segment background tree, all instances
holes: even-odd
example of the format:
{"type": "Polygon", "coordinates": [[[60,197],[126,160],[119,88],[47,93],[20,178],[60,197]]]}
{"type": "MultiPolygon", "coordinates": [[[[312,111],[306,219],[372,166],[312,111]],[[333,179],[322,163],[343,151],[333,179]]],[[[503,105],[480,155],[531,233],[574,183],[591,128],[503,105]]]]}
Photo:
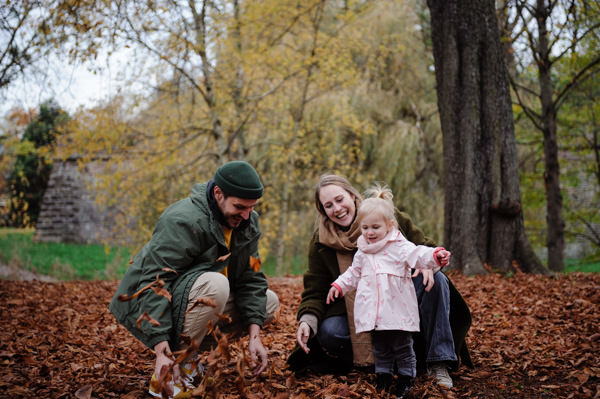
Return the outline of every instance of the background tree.
{"type": "MultiPolygon", "coordinates": [[[[192,183],[209,179],[218,163],[233,159],[246,159],[256,165],[268,189],[262,202],[272,217],[263,219],[265,253],[276,248],[272,244],[281,222],[270,225],[271,220],[281,220],[282,214],[275,212],[289,202],[279,191],[297,192],[295,186],[284,185],[282,171],[309,161],[312,148],[307,149],[300,138],[320,132],[302,125],[304,120],[314,123],[312,110],[303,112],[304,106],[337,91],[354,76],[345,70],[355,45],[344,45],[353,16],[362,11],[360,1],[355,8],[349,1],[343,8],[334,2],[318,0],[299,4],[295,1],[235,2],[219,3],[205,2],[173,4],[122,2],[119,13],[112,13],[110,6],[100,11],[108,19],[117,14],[112,36],[114,40],[135,50],[131,60],[137,71],[145,71],[138,76],[155,77],[154,81],[145,81],[150,90],[144,91],[133,103],[116,101],[98,108],[90,115],[77,115],[70,130],[72,134],[62,151],[64,156],[84,146],[88,150],[83,162],[109,157],[104,174],[95,183],[97,189],[107,190],[113,198],[129,208],[124,214],[135,215],[136,220],[123,221],[124,232],[135,226],[136,243],[146,239],[157,214],[171,202],[188,194],[192,183]],[[290,162],[290,150],[300,158],[302,163],[290,162]],[[294,133],[302,147],[289,146],[294,133]]],[[[299,169],[289,175],[293,185],[302,180],[304,193],[306,183],[299,169]]],[[[320,111],[325,120],[342,119],[339,114],[328,115],[320,111]]],[[[287,208],[292,212],[298,202],[294,203],[287,208]]],[[[290,218],[283,226],[294,225],[290,218]]]]}
{"type": "MultiPolygon", "coordinates": [[[[580,85],[600,72],[600,57],[598,53],[598,34],[600,30],[600,5],[597,1],[559,0],[512,0],[504,3],[500,10],[501,20],[511,63],[510,74],[516,100],[523,113],[530,121],[533,128],[542,133],[544,167],[543,176],[546,199],[546,240],[549,268],[554,271],[564,271],[565,223],[563,212],[563,201],[569,200],[561,188],[561,178],[568,178],[568,174],[561,174],[559,161],[561,148],[567,149],[574,131],[571,127],[563,130],[562,146],[559,112],[580,85]],[[537,71],[533,75],[532,67],[537,71]]],[[[575,153],[571,151],[568,157],[571,161],[575,153]]]]}
{"type": "Polygon", "coordinates": [[[26,127],[38,113],[32,110],[26,110],[17,108],[13,108],[3,121],[0,122],[0,227],[9,225],[8,205],[10,196],[8,179],[13,170],[22,134],[26,127]]]}
{"type": "Polygon", "coordinates": [[[40,43],[41,30],[33,29],[30,23],[37,6],[35,2],[21,1],[23,2],[13,2],[0,7],[0,32],[2,40],[0,44],[0,90],[6,87],[18,76],[24,74],[27,68],[34,60],[38,56],[36,53],[37,48],[40,43]]]}
{"type": "Polygon", "coordinates": [[[80,10],[94,6],[91,1],[47,0],[22,0],[4,2],[0,7],[0,99],[6,99],[7,89],[18,80],[30,82],[38,78],[43,82],[62,78],[63,70],[52,76],[53,69],[52,60],[68,59],[74,62],[94,58],[102,42],[101,37],[92,35],[83,47],[77,37],[91,31],[92,26],[98,26],[98,21],[89,17],[92,13],[80,18],[71,17],[80,14],[80,10]]]}
{"type": "Polygon", "coordinates": [[[387,183],[394,193],[396,205],[409,213],[415,222],[431,237],[441,243],[443,236],[444,205],[442,139],[436,101],[434,69],[428,18],[416,2],[404,1],[378,1],[371,11],[363,17],[360,34],[363,45],[359,57],[362,74],[359,83],[352,93],[353,114],[369,128],[368,133],[361,140],[360,172],[356,181],[364,188],[376,180],[387,183]]]}
{"type": "Polygon", "coordinates": [[[513,270],[513,260],[519,269],[532,272],[545,272],[544,268],[534,253],[525,232],[521,205],[516,144],[508,79],[493,1],[468,2],[461,0],[427,0],[431,16],[431,27],[437,85],[438,101],[444,146],[445,188],[445,224],[444,243],[453,253],[454,264],[459,266],[467,274],[484,273],[486,264],[503,271],[513,270]]]}
{"type": "Polygon", "coordinates": [[[26,227],[35,226],[40,210],[42,200],[52,169],[52,157],[59,126],[67,120],[68,116],[56,105],[51,102],[46,102],[40,106],[39,113],[32,122],[27,125],[17,149],[17,154],[13,169],[7,180],[9,188],[10,198],[8,209],[8,224],[15,227],[26,227]]]}

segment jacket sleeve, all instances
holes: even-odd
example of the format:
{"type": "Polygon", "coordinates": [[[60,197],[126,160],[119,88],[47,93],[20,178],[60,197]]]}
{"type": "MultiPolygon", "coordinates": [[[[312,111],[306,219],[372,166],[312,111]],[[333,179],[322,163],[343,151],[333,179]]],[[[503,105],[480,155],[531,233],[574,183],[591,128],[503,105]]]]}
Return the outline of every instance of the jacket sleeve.
{"type": "Polygon", "coordinates": [[[342,289],[342,293],[344,296],[348,293],[356,289],[361,278],[362,272],[362,264],[361,253],[359,250],[354,256],[352,265],[342,274],[333,282],[336,284],[342,289]]]}
{"type": "Polygon", "coordinates": [[[325,302],[328,293],[332,283],[340,273],[333,275],[331,271],[333,267],[339,269],[339,265],[328,265],[322,254],[323,247],[318,244],[318,232],[315,232],[309,244],[308,264],[308,268],[303,277],[303,281],[304,289],[301,296],[301,301],[297,315],[298,320],[305,314],[311,314],[317,317],[319,324],[322,320],[327,306],[325,302]]]}
{"type": "Polygon", "coordinates": [[[189,268],[198,251],[198,237],[188,219],[175,214],[163,215],[159,219],[150,240],[137,255],[120,284],[111,303],[111,310],[117,318],[129,331],[146,345],[151,348],[159,342],[171,339],[172,330],[172,308],[169,296],[173,294],[172,289],[175,279],[189,268]],[[123,295],[130,297],[143,288],[153,284],[157,290],[147,289],[137,296],[127,301],[119,301],[118,296],[123,295]],[[146,313],[155,321],[142,320],[138,324],[137,319],[146,313]],[[161,282],[162,288],[157,284],[157,280],[161,282]],[[169,293],[164,296],[159,293],[169,293]]]}
{"type": "Polygon", "coordinates": [[[434,248],[422,245],[416,245],[407,240],[405,240],[398,243],[398,245],[395,249],[395,251],[399,252],[399,258],[403,260],[408,268],[419,269],[432,269],[439,268],[434,255],[437,248],[434,248]]]}
{"type": "MultiPolygon", "coordinates": [[[[256,271],[251,268],[247,261],[243,271],[236,279],[235,286],[231,287],[234,299],[235,306],[241,322],[243,326],[247,326],[251,324],[255,324],[262,326],[266,317],[266,293],[268,285],[265,275],[260,271],[256,271]]],[[[252,256],[258,258],[258,252],[254,252],[252,256]]]]}

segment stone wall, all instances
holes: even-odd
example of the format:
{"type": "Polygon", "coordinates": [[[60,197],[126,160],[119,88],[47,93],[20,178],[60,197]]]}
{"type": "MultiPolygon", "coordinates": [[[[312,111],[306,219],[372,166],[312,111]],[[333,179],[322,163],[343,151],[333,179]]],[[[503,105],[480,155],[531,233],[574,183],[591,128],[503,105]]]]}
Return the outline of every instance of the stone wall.
{"type": "Polygon", "coordinates": [[[35,232],[35,240],[42,242],[98,243],[109,239],[109,230],[110,219],[107,212],[100,212],[94,204],[93,196],[88,192],[86,185],[93,180],[92,166],[88,166],[84,171],[79,171],[76,159],[70,159],[66,161],[55,160],[53,168],[43,200],[35,232]]]}

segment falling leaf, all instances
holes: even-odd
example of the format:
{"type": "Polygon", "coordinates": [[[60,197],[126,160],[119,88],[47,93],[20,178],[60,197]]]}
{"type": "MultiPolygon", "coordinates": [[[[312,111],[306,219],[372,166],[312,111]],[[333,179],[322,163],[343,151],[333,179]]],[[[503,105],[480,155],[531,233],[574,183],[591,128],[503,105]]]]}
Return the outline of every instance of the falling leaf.
{"type": "Polygon", "coordinates": [[[216,303],[213,298],[205,297],[200,297],[202,298],[198,298],[190,305],[188,305],[188,307],[185,313],[185,316],[196,307],[200,305],[210,306],[211,307],[216,308],[216,303]]]}
{"type": "Polygon", "coordinates": [[[168,299],[169,302],[171,302],[171,298],[172,298],[171,294],[165,289],[164,288],[152,287],[153,291],[158,295],[162,296],[168,299]]]}
{"type": "Polygon", "coordinates": [[[136,321],[136,324],[138,328],[141,328],[141,322],[144,320],[148,321],[151,325],[156,326],[160,326],[160,322],[159,322],[151,317],[147,312],[145,312],[141,314],[136,321]]]}
{"type": "Polygon", "coordinates": [[[256,258],[252,256],[250,256],[250,260],[249,262],[252,269],[257,272],[259,271],[261,266],[261,262],[259,258],[256,258]]]}
{"type": "Polygon", "coordinates": [[[165,285],[164,281],[163,281],[159,279],[159,275],[157,273],[156,280],[151,283],[150,283],[142,288],[132,295],[128,296],[124,294],[120,295],[117,297],[119,301],[128,301],[137,297],[146,290],[151,289],[156,286],[157,287],[162,287],[165,285]]]}
{"type": "Polygon", "coordinates": [[[163,267],[161,270],[168,273],[171,272],[169,273],[174,273],[176,275],[180,274],[175,270],[171,268],[167,267],[163,267]]]}
{"type": "Polygon", "coordinates": [[[220,352],[225,358],[228,362],[231,358],[231,355],[229,349],[229,345],[227,337],[225,334],[221,334],[220,338],[218,340],[218,348],[220,352]]]}
{"type": "Polygon", "coordinates": [[[224,255],[221,256],[216,259],[216,262],[222,262],[226,260],[230,257],[232,253],[230,251],[228,254],[224,255]]]}

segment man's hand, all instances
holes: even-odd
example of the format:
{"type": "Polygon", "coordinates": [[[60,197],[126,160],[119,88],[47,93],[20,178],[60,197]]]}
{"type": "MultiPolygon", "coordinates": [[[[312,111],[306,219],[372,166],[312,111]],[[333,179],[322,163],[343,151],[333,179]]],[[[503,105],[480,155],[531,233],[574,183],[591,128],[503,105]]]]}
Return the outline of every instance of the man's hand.
{"type": "MultiPolygon", "coordinates": [[[[155,356],[156,354],[155,370],[155,374],[158,381],[162,377],[163,373],[167,372],[174,362],[173,358],[168,341],[162,341],[154,346],[155,356]]],[[[180,376],[179,367],[173,367],[173,381],[178,381],[180,376]]],[[[164,385],[166,389],[169,396],[173,396],[173,389],[172,384],[168,383],[164,385]]]]}
{"type": "Polygon", "coordinates": [[[260,336],[260,326],[252,323],[249,327],[249,340],[248,349],[250,354],[252,373],[254,376],[258,375],[263,372],[266,368],[268,364],[267,357],[267,352],[264,347],[261,341],[260,336]],[[256,362],[257,358],[261,359],[260,360],[260,364],[256,362]]]}
{"type": "Polygon", "coordinates": [[[299,326],[298,325],[297,336],[297,341],[299,345],[304,351],[307,355],[308,354],[310,350],[307,344],[310,334],[310,328],[307,322],[301,322],[299,326]]]}
{"type": "Polygon", "coordinates": [[[425,292],[429,292],[434,285],[435,283],[433,275],[434,275],[433,270],[429,269],[415,269],[415,270],[412,276],[413,278],[421,274],[423,275],[423,284],[425,287],[425,292]]]}

